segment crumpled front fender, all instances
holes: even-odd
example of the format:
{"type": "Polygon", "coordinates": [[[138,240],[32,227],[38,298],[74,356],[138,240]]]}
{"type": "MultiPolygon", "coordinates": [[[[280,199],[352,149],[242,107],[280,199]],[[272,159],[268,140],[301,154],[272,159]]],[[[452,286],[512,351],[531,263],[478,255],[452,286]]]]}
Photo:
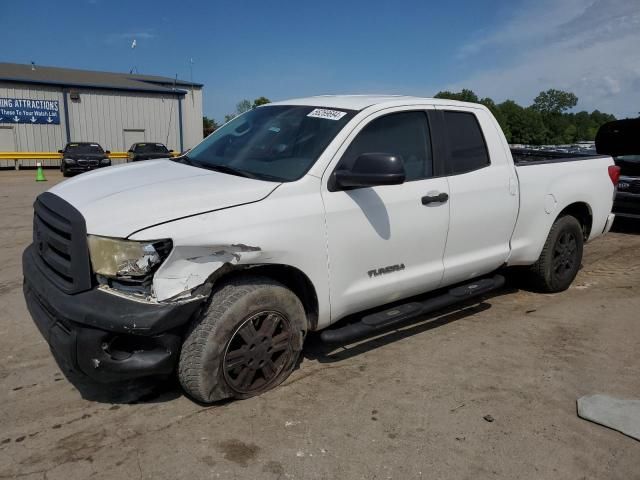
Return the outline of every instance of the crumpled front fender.
{"type": "Polygon", "coordinates": [[[202,285],[217,271],[225,265],[237,265],[243,263],[259,263],[264,254],[260,247],[241,244],[233,244],[229,245],[199,246],[176,246],[167,259],[154,275],[153,290],[157,301],[163,301],[189,294],[194,289],[202,285]]]}

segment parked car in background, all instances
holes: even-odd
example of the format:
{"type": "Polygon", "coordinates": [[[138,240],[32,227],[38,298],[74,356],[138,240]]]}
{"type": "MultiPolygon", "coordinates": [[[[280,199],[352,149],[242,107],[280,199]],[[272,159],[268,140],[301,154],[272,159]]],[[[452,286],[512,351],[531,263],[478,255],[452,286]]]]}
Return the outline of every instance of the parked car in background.
{"type": "Polygon", "coordinates": [[[623,155],[615,158],[615,162],[621,169],[621,174],[615,199],[613,208],[613,212],[618,216],[640,219],[640,155],[623,155]]]}
{"type": "Polygon", "coordinates": [[[128,160],[131,161],[147,160],[152,159],[167,158],[171,157],[174,151],[168,149],[163,143],[134,143],[128,151],[128,160]]]}
{"type": "Polygon", "coordinates": [[[104,151],[99,144],[90,142],[76,142],[72,143],[68,143],[63,150],[57,151],[62,154],[60,169],[65,177],[71,176],[72,174],[84,172],[98,168],[106,167],[111,165],[111,159],[109,158],[110,150],[104,151]]]}

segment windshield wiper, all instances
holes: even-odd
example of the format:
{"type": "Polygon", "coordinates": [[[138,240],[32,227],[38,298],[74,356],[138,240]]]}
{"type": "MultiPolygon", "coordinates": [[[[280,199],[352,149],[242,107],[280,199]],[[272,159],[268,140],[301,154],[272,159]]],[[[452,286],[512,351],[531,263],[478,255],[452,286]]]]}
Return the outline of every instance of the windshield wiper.
{"type": "Polygon", "coordinates": [[[190,159],[189,159],[187,155],[183,155],[181,156],[175,157],[170,160],[180,163],[181,163],[192,166],[199,166],[194,162],[190,159]]]}
{"type": "Polygon", "coordinates": [[[283,182],[282,178],[266,174],[255,174],[251,172],[234,168],[226,165],[214,164],[208,164],[197,162],[191,159],[186,155],[178,157],[172,160],[192,166],[206,169],[232,175],[259,180],[265,180],[279,182],[283,182]]]}
{"type": "Polygon", "coordinates": [[[252,179],[261,180],[265,180],[272,181],[281,182],[284,180],[282,178],[266,174],[260,173],[255,173],[244,170],[234,168],[226,165],[214,164],[206,164],[198,163],[197,166],[219,172],[243,177],[252,179]]]}
{"type": "Polygon", "coordinates": [[[197,166],[207,169],[219,172],[243,177],[248,178],[257,179],[258,177],[252,173],[230,167],[225,165],[213,164],[201,164],[201,163],[197,166]]]}

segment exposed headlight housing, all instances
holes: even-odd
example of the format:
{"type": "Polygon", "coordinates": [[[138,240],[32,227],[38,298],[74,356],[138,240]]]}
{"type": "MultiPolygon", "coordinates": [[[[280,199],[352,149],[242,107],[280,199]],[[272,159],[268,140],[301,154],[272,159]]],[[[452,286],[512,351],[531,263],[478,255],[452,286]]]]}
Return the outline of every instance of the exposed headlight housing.
{"type": "Polygon", "coordinates": [[[169,254],[173,245],[170,239],[146,241],[135,241],[91,235],[88,235],[88,244],[93,271],[98,275],[111,279],[122,280],[137,283],[144,281],[156,270],[169,254]]]}

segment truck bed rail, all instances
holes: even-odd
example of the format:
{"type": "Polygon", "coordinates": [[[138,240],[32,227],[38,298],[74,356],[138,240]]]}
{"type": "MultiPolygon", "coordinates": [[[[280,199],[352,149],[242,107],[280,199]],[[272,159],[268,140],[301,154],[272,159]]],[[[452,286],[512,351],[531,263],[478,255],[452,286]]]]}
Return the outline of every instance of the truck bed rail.
{"type": "Polygon", "coordinates": [[[588,159],[603,158],[607,155],[592,154],[590,153],[575,153],[540,150],[528,149],[510,148],[515,166],[521,166],[577,161],[588,159]]]}

